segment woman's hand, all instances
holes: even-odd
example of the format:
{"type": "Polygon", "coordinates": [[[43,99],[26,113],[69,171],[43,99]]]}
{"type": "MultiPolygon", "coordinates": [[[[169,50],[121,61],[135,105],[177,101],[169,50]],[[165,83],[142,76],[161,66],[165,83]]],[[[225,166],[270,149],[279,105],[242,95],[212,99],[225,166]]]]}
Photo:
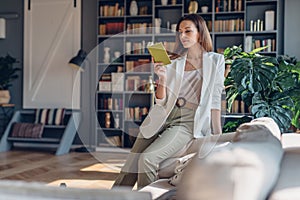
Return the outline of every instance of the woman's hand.
{"type": "MultiPolygon", "coordinates": [[[[159,99],[164,99],[166,96],[166,86],[165,88],[167,78],[166,67],[160,62],[156,62],[158,63],[154,63],[154,72],[159,78],[159,79],[156,91],[156,98],[159,99]]],[[[153,63],[153,58],[152,61],[153,63]]]]}
{"type": "Polygon", "coordinates": [[[166,71],[166,67],[162,64],[164,63],[159,62],[158,63],[154,63],[154,73],[159,77],[159,81],[165,83],[165,82],[167,78],[166,71]]]}

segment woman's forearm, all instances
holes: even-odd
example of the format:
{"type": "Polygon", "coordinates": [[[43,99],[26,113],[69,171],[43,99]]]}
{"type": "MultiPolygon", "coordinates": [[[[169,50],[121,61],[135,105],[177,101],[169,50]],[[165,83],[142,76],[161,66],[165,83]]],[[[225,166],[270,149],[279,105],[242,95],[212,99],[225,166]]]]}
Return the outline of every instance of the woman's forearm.
{"type": "Polygon", "coordinates": [[[212,129],[212,133],[215,134],[222,134],[221,118],[221,111],[217,109],[212,109],[211,112],[212,129]]]}
{"type": "Polygon", "coordinates": [[[166,97],[166,87],[165,85],[166,81],[161,79],[159,79],[156,91],[156,98],[158,99],[162,99],[166,97]]]}

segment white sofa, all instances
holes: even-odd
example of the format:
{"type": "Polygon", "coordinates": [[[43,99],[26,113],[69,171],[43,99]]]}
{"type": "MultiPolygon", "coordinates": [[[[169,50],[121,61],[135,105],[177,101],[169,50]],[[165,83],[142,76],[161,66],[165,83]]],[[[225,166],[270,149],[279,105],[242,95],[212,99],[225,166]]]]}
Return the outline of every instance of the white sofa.
{"type": "MultiPolygon", "coordinates": [[[[167,166],[162,174],[161,179],[141,189],[142,192],[150,192],[153,199],[162,200],[162,199],[207,200],[217,199],[228,200],[289,200],[300,199],[300,134],[281,134],[277,125],[271,118],[260,118],[240,126],[235,133],[231,133],[218,136],[213,136],[208,138],[195,140],[182,154],[188,154],[194,151],[198,148],[198,153],[191,159],[186,159],[185,164],[188,163],[179,174],[176,170],[178,177],[174,183],[174,162],[169,161],[163,164],[167,166]],[[163,177],[168,174],[172,177],[163,177]],[[175,186],[170,184],[170,179],[175,186]],[[173,167],[170,167],[171,162],[173,167]]],[[[177,160],[177,167],[183,166],[182,161],[177,160]]]]}
{"type": "Polygon", "coordinates": [[[0,200],[80,200],[141,200],[151,200],[151,194],[147,192],[132,191],[121,189],[114,190],[94,189],[90,189],[68,188],[60,187],[48,186],[43,183],[33,182],[16,181],[0,180],[0,200]]]}

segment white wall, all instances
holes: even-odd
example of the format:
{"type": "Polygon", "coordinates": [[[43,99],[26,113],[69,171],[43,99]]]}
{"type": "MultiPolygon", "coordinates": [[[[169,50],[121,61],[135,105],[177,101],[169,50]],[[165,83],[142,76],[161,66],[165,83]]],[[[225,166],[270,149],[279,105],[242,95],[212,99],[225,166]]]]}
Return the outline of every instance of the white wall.
{"type": "Polygon", "coordinates": [[[300,6],[300,1],[298,0],[285,0],[285,6],[284,27],[284,54],[286,54],[290,56],[295,56],[300,62],[300,36],[299,38],[300,30],[300,14],[299,10],[300,6]]]}

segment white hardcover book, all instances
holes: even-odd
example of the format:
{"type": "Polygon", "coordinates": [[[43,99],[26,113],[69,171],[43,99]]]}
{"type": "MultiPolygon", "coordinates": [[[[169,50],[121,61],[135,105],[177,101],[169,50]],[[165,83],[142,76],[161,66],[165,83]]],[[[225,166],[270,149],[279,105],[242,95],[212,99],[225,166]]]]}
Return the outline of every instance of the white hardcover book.
{"type": "Polygon", "coordinates": [[[99,91],[111,91],[111,81],[99,81],[99,91]]]}
{"type": "Polygon", "coordinates": [[[124,73],[111,73],[112,83],[112,90],[113,92],[124,91],[124,73]]]}
{"type": "Polygon", "coordinates": [[[245,42],[244,47],[245,45],[245,52],[249,52],[252,51],[252,36],[246,36],[245,42]]]}
{"type": "Polygon", "coordinates": [[[272,10],[269,10],[265,11],[265,30],[267,31],[274,30],[275,22],[275,12],[272,10]]]}
{"type": "Polygon", "coordinates": [[[267,43],[268,49],[267,47],[267,52],[271,52],[272,50],[272,39],[267,39],[267,43]]]}

